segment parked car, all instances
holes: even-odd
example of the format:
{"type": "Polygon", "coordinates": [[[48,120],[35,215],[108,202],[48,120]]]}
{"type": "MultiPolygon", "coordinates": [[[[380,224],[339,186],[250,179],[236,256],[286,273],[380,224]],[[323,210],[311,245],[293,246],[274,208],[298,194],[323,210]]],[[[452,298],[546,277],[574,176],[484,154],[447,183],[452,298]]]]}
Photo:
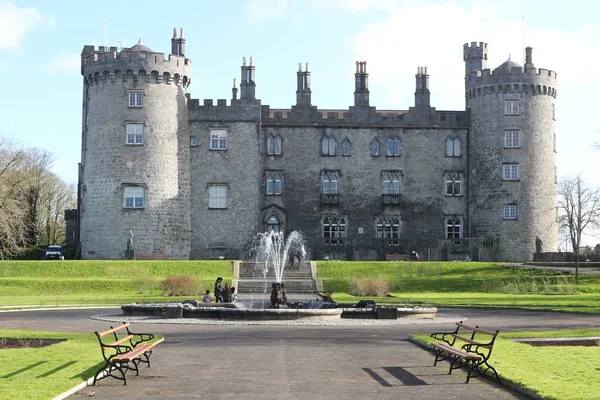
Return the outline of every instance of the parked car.
{"type": "Polygon", "coordinates": [[[45,260],[64,260],[65,258],[63,254],[63,250],[62,246],[58,245],[49,245],[47,249],[43,258],[45,260]]]}

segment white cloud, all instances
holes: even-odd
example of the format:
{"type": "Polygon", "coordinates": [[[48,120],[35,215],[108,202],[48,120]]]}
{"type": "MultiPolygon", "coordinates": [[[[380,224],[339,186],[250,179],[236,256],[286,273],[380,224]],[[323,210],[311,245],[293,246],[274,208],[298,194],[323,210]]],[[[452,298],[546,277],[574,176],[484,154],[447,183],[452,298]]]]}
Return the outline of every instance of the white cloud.
{"type": "Polygon", "coordinates": [[[81,58],[80,54],[74,53],[72,54],[60,54],[55,57],[50,63],[47,67],[49,71],[54,72],[71,71],[80,69],[81,58]]]}
{"type": "Polygon", "coordinates": [[[280,18],[286,15],[288,11],[289,4],[289,0],[250,0],[247,4],[247,13],[250,20],[257,23],[262,21],[263,19],[274,18],[280,18]]]}
{"type": "MultiPolygon", "coordinates": [[[[514,62],[523,63],[523,20],[512,16],[517,15],[518,2],[512,3],[508,10],[493,3],[475,3],[470,7],[464,7],[452,2],[425,5],[417,2],[407,3],[378,1],[391,5],[388,18],[377,23],[367,26],[350,40],[352,48],[356,54],[356,59],[367,60],[372,85],[387,92],[386,103],[401,105],[412,104],[415,82],[407,78],[415,75],[418,66],[428,66],[433,105],[440,109],[463,107],[463,91],[464,65],[462,61],[462,44],[476,40],[489,43],[488,68],[493,69],[506,60],[510,54],[514,62]]],[[[525,46],[533,46],[533,61],[536,67],[551,69],[558,72],[559,82],[564,81],[579,83],[600,80],[600,70],[596,69],[600,62],[600,41],[590,34],[590,27],[583,27],[578,31],[562,32],[544,29],[526,29],[525,46]],[[582,53],[586,56],[585,64],[571,61],[581,58],[582,53]]]]}
{"type": "Polygon", "coordinates": [[[46,22],[45,18],[36,8],[19,8],[13,3],[4,1],[0,1],[0,49],[14,49],[18,48],[29,31],[33,29],[40,23],[46,22]]]}

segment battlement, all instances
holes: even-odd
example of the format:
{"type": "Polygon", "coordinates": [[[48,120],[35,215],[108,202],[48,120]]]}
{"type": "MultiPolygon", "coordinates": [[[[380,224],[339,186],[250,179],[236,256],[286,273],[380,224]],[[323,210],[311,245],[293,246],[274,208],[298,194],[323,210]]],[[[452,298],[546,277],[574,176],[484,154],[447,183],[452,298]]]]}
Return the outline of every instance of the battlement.
{"type": "Polygon", "coordinates": [[[390,126],[404,126],[408,127],[417,126],[446,127],[466,127],[469,121],[465,111],[437,111],[433,108],[428,108],[426,112],[412,108],[408,110],[378,110],[374,107],[365,108],[361,107],[351,107],[347,109],[318,109],[314,106],[309,108],[301,107],[293,107],[289,109],[272,109],[267,105],[263,105],[261,120],[264,125],[338,125],[354,126],[367,125],[390,126]]]}
{"type": "Polygon", "coordinates": [[[129,81],[145,81],[151,83],[162,83],[188,86],[191,82],[190,78],[191,60],[184,57],[171,54],[166,58],[164,53],[140,51],[125,49],[118,51],[116,47],[107,47],[101,46],[96,50],[94,46],[84,46],[81,56],[81,72],[90,86],[102,82],[129,81]]]}
{"type": "Polygon", "coordinates": [[[188,99],[188,110],[190,121],[221,121],[225,120],[232,121],[260,121],[260,100],[236,99],[231,99],[229,106],[226,99],[218,99],[215,106],[213,99],[204,99],[202,105],[199,99],[188,99]]]}
{"type": "Polygon", "coordinates": [[[487,59],[488,44],[484,42],[473,42],[469,43],[465,43],[463,46],[463,57],[464,61],[470,58],[480,58],[487,59]]]}
{"type": "Polygon", "coordinates": [[[557,74],[553,70],[529,68],[524,70],[520,67],[512,67],[510,72],[499,70],[490,71],[490,69],[486,69],[482,71],[474,71],[465,77],[466,93],[467,99],[485,94],[515,92],[522,92],[534,94],[544,94],[556,97],[557,74]]]}

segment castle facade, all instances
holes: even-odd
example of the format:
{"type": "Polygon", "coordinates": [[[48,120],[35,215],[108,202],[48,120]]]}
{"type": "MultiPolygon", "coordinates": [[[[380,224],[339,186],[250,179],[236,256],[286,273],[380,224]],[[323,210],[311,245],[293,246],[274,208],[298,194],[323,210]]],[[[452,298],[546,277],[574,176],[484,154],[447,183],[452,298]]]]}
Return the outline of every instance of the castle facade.
{"type": "Polygon", "coordinates": [[[406,110],[378,110],[369,103],[367,62],[356,62],[354,105],[344,110],[320,109],[312,104],[309,65],[300,65],[297,72],[297,103],[288,109],[274,109],[255,98],[256,77],[254,61],[244,59],[239,86],[234,83],[230,100],[194,100],[187,91],[191,81],[191,61],[185,57],[183,30],[179,36],[174,32],[170,54],[157,53],[140,43],[128,49],[84,46],[82,54],[83,96],[82,153],[79,174],[79,239],[83,259],[121,259],[129,245],[138,258],[201,259],[213,258],[240,259],[248,255],[254,235],[267,230],[302,231],[312,259],[385,260],[415,249],[424,260],[524,261],[532,259],[538,236],[546,251],[557,248],[556,182],[554,101],[556,97],[556,72],[534,68],[531,48],[527,48],[524,67],[510,60],[490,71],[487,66],[488,44],[480,43],[464,44],[466,110],[436,110],[430,103],[429,75],[423,66],[417,69],[414,105],[406,110]]]}

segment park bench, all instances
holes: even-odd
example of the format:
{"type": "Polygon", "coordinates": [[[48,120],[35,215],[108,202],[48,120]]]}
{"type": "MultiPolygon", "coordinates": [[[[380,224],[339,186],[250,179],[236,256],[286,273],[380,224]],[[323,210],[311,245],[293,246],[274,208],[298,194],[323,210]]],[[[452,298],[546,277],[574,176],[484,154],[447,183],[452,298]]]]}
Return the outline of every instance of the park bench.
{"type": "Polygon", "coordinates": [[[117,326],[103,332],[94,332],[99,341],[105,363],[94,377],[93,386],[99,380],[103,379],[108,376],[124,381],[124,385],[127,385],[126,376],[126,372],[130,370],[136,371],[136,375],[139,375],[139,364],[143,362],[150,368],[150,357],[153,347],[159,342],[144,343],[155,339],[154,334],[131,332],[129,328],[130,324],[125,322],[121,325],[117,326]],[[112,374],[117,370],[121,375],[112,374]]]}
{"type": "Polygon", "coordinates": [[[431,344],[435,352],[435,357],[434,367],[440,360],[448,360],[450,363],[449,375],[455,369],[463,367],[468,370],[467,378],[465,383],[468,383],[473,373],[477,375],[485,374],[488,371],[492,371],[496,379],[500,381],[497,371],[488,362],[491,355],[494,343],[499,331],[493,331],[482,329],[477,326],[473,327],[466,325],[462,321],[456,323],[457,327],[453,332],[443,333],[433,333],[430,337],[438,340],[442,340],[442,342],[431,344]]]}
{"type": "Polygon", "coordinates": [[[168,255],[163,253],[140,253],[135,255],[136,260],[164,260],[168,259],[168,255]]]}
{"type": "Polygon", "coordinates": [[[386,253],[386,261],[410,261],[410,256],[409,254],[397,253],[386,253]]]}

